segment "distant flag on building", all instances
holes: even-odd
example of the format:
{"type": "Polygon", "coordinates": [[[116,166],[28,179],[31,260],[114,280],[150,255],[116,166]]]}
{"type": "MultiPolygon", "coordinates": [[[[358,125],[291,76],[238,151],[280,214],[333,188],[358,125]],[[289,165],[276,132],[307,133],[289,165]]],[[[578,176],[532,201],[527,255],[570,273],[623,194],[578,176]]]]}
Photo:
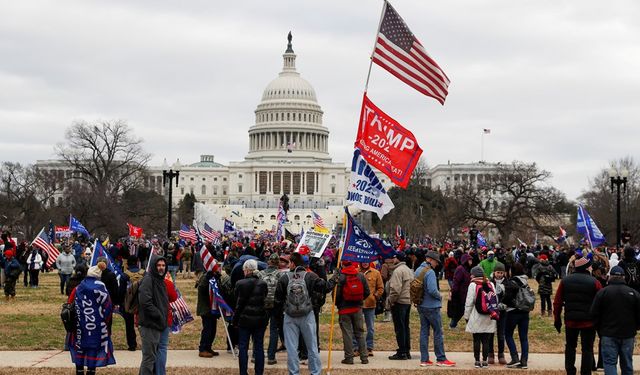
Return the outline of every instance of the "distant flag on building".
{"type": "Polygon", "coordinates": [[[585,238],[592,248],[596,247],[600,245],[605,242],[605,237],[596,224],[582,205],[579,205],[577,215],[577,232],[581,234],[585,238]]]}
{"type": "Polygon", "coordinates": [[[194,244],[197,240],[195,230],[187,225],[183,224],[181,224],[179,235],[180,238],[190,241],[194,244]]]}
{"type": "Polygon", "coordinates": [[[71,215],[70,216],[69,227],[72,232],[74,232],[79,233],[86,236],[87,238],[91,238],[90,234],[89,233],[83,224],[81,223],[75,218],[71,215]]]}
{"type": "Polygon", "coordinates": [[[369,164],[361,155],[360,149],[356,148],[352,159],[351,176],[346,199],[347,204],[363,210],[375,212],[381,220],[384,215],[395,207],[384,187],[378,178],[374,170],[369,164]]]}
{"type": "Polygon", "coordinates": [[[371,60],[408,85],[425,95],[434,98],[444,105],[450,80],[438,65],[429,55],[425,49],[408,27],[404,21],[391,5],[385,0],[382,18],[380,24],[373,54],[371,60]]]}
{"type": "Polygon", "coordinates": [[[477,242],[478,246],[482,247],[486,247],[487,245],[486,239],[483,236],[481,232],[478,232],[477,238],[477,242]]]}
{"type": "Polygon", "coordinates": [[[55,246],[53,245],[51,240],[48,235],[44,230],[44,226],[33,241],[32,241],[31,245],[39,248],[48,254],[47,262],[46,264],[47,268],[51,267],[59,255],[59,252],[55,246]]]}
{"type": "Polygon", "coordinates": [[[224,233],[228,233],[236,231],[235,230],[234,224],[232,221],[225,219],[224,224],[224,233]]]}
{"type": "Polygon", "coordinates": [[[483,131],[484,134],[489,134],[491,133],[491,129],[484,128],[483,131]]]}
{"type": "Polygon", "coordinates": [[[328,233],[330,232],[329,228],[327,228],[321,216],[313,210],[312,211],[312,219],[315,231],[323,233],[328,233]]]}
{"type": "Polygon", "coordinates": [[[143,230],[141,227],[137,227],[129,223],[127,223],[127,224],[129,231],[129,236],[133,238],[140,238],[143,234],[143,230]]]}
{"type": "Polygon", "coordinates": [[[564,230],[561,226],[559,227],[560,231],[559,236],[556,240],[556,242],[560,244],[566,241],[567,237],[567,233],[565,229],[564,230]]]}

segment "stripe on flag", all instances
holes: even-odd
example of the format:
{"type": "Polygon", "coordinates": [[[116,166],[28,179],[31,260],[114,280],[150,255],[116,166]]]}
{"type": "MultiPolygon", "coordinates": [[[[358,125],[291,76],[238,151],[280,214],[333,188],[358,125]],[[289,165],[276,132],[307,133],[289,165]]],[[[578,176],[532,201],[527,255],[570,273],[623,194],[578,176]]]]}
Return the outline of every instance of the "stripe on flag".
{"type": "Polygon", "coordinates": [[[31,244],[32,245],[37,247],[48,254],[48,258],[46,264],[46,268],[50,268],[60,254],[56,247],[52,244],[50,238],[45,232],[43,227],[31,244]]]}

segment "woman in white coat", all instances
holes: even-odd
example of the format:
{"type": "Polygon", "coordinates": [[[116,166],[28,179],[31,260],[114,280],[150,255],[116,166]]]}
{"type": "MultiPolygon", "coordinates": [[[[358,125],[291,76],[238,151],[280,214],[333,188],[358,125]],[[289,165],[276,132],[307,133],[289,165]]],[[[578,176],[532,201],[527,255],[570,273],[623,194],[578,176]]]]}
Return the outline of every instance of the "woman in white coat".
{"type": "Polygon", "coordinates": [[[471,270],[471,282],[468,288],[465,309],[464,317],[467,321],[466,327],[466,331],[472,333],[473,337],[473,344],[475,363],[475,368],[489,367],[487,362],[490,343],[491,335],[496,332],[496,326],[495,314],[486,313],[481,313],[476,306],[477,293],[481,293],[480,288],[488,288],[495,293],[494,285],[485,277],[484,272],[481,267],[477,266],[471,270]],[[480,360],[480,354],[482,346],[482,363],[480,360]]]}
{"type": "Polygon", "coordinates": [[[30,277],[29,284],[31,288],[37,288],[39,284],[39,274],[43,264],[42,256],[41,256],[36,247],[32,247],[32,249],[26,261],[27,269],[29,272],[30,277]]]}

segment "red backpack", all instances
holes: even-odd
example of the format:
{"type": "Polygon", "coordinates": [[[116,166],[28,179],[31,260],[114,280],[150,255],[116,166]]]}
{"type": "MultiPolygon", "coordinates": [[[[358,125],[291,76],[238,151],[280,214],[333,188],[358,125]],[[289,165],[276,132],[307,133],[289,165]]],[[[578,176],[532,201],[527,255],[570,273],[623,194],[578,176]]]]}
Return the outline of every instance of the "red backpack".
{"type": "Polygon", "coordinates": [[[346,275],[346,281],[342,288],[342,294],[343,300],[347,301],[356,302],[364,300],[364,286],[357,274],[355,275],[346,275]]]}

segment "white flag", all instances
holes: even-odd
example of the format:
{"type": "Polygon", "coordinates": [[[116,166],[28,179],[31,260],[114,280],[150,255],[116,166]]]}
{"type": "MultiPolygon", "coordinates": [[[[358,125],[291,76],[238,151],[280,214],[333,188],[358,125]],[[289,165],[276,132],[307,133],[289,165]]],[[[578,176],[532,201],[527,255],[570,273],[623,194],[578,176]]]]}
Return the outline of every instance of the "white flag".
{"type": "Polygon", "coordinates": [[[351,171],[351,179],[346,200],[348,204],[360,209],[374,212],[378,215],[380,219],[394,207],[390,198],[384,187],[376,175],[373,169],[361,155],[360,150],[355,148],[351,171]]]}

